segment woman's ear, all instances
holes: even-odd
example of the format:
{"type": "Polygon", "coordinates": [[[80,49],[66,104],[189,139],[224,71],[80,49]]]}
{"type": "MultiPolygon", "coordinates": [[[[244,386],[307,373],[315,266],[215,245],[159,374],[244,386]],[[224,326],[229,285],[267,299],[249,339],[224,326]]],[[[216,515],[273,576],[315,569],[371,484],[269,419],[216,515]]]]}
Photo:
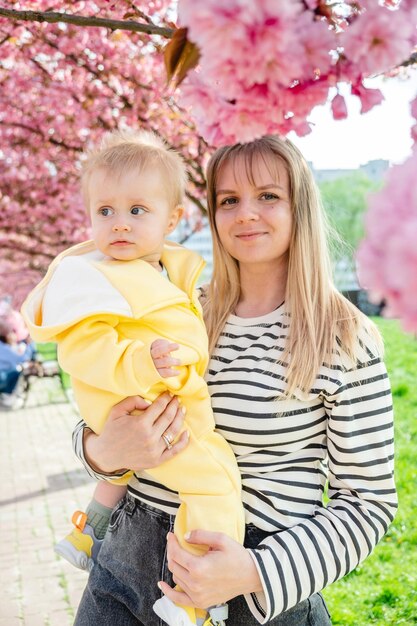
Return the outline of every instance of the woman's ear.
{"type": "Polygon", "coordinates": [[[176,205],[172,211],[170,215],[167,227],[165,233],[166,234],[173,232],[178,224],[184,213],[184,207],[181,205],[176,205]]]}

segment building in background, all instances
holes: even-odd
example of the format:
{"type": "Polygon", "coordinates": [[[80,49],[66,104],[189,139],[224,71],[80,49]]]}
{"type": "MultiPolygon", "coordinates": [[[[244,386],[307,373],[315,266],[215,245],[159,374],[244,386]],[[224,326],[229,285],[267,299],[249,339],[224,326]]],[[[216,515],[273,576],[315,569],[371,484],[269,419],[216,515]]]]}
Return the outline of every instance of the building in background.
{"type": "Polygon", "coordinates": [[[373,181],[380,181],[383,177],[389,166],[389,161],[381,159],[370,161],[356,169],[323,169],[315,170],[311,162],[309,163],[317,183],[339,179],[349,175],[355,172],[361,172],[373,181]]]}

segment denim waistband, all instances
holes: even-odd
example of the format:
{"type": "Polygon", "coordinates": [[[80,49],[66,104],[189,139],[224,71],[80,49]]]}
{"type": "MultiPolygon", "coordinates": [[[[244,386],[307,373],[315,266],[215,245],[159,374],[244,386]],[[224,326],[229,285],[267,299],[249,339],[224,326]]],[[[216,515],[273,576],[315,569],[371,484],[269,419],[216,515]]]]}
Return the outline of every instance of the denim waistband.
{"type": "MultiPolygon", "coordinates": [[[[175,515],[162,510],[128,493],[126,494],[126,504],[124,508],[126,514],[132,515],[137,508],[145,512],[154,517],[158,517],[162,520],[173,522],[175,518],[175,515]]],[[[247,547],[253,548],[265,538],[279,532],[279,528],[275,531],[266,531],[259,528],[253,524],[250,523],[245,525],[245,536],[244,545],[247,547]]]]}

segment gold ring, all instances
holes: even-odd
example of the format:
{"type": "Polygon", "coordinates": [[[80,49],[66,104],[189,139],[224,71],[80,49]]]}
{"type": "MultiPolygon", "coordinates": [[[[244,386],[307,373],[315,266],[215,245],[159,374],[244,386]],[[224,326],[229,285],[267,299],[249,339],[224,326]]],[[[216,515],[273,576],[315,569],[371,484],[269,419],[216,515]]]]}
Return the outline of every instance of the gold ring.
{"type": "Polygon", "coordinates": [[[166,446],[166,447],[168,450],[172,448],[172,446],[171,442],[169,438],[166,434],[163,434],[162,437],[166,446]]]}
{"type": "Polygon", "coordinates": [[[174,436],[170,433],[166,431],[164,434],[164,437],[166,437],[167,442],[171,444],[172,444],[174,440],[174,436]]]}

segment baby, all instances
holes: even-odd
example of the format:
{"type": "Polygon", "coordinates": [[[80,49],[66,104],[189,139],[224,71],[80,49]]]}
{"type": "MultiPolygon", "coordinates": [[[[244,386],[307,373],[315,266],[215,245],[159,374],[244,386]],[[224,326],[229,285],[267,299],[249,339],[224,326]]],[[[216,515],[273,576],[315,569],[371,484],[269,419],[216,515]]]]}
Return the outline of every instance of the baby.
{"type": "MultiPolygon", "coordinates": [[[[51,265],[45,277],[28,297],[22,310],[34,340],[57,342],[59,364],[71,377],[75,397],[82,417],[94,432],[100,433],[112,406],[127,396],[138,395],[151,402],[166,389],[177,396],[186,411],[185,427],[190,435],[186,450],[156,468],[147,470],[147,474],[179,494],[180,503],[174,529],[179,542],[189,551],[200,554],[203,548],[185,543],[184,536],[187,531],[198,528],[223,532],[243,543],[244,517],[241,499],[240,475],[233,452],[225,440],[216,432],[207,387],[203,377],[208,363],[208,343],[195,283],[205,263],[198,255],[164,238],[176,228],[181,217],[186,175],[183,159],[153,133],[112,132],[105,136],[101,145],[87,154],[82,172],[82,190],[91,222],[92,240],[75,246],[60,254],[51,265]]],[[[85,513],[77,511],[73,516],[74,530],[56,545],[56,551],[79,568],[90,569],[95,561],[106,531],[112,509],[124,495],[131,471],[120,476],[119,484],[103,481],[98,483],[93,498],[85,513]]],[[[198,624],[205,620],[206,611],[176,606],[165,596],[155,603],[155,612],[169,624],[198,624]]],[[[167,448],[172,445],[173,436],[167,431],[161,436],[167,448]]]]}

